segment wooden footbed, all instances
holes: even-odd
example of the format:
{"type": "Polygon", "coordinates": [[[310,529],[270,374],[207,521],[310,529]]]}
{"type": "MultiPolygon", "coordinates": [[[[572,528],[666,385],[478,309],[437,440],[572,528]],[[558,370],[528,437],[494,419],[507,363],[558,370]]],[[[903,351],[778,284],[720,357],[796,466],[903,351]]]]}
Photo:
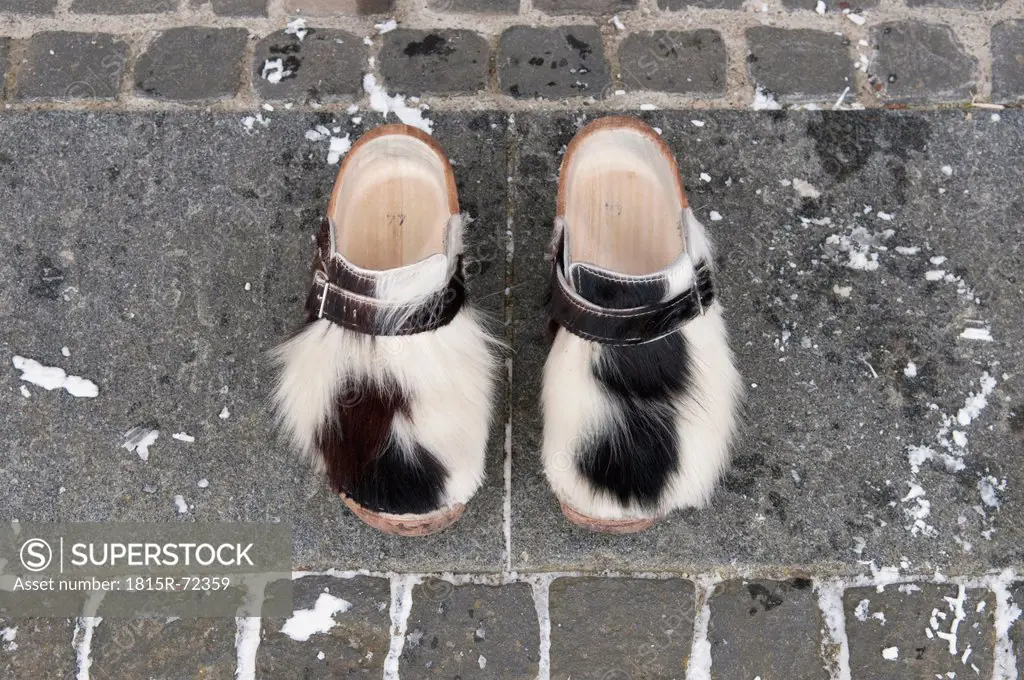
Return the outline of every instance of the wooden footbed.
{"type": "Polygon", "coordinates": [[[339,174],[327,212],[336,225],[336,250],[356,266],[373,270],[390,269],[414,263],[432,255],[444,252],[446,228],[449,217],[458,211],[458,204],[447,158],[433,139],[418,130],[402,125],[389,125],[377,129],[361,138],[349,152],[339,174]]]}
{"type": "Polygon", "coordinates": [[[686,204],[674,159],[660,136],[641,122],[622,118],[604,118],[582,130],[570,146],[563,161],[559,198],[559,214],[565,218],[568,230],[569,255],[572,262],[585,262],[625,274],[641,275],[661,270],[675,261],[685,248],[680,226],[680,211],[686,204]]]}

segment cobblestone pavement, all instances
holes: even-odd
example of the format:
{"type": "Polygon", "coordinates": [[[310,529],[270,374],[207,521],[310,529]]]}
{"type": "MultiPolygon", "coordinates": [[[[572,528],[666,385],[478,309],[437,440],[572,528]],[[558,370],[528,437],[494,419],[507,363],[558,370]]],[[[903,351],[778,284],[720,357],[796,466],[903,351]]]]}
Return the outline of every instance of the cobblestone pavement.
{"type": "Polygon", "coordinates": [[[83,619],[0,619],[0,678],[233,678],[382,678],[493,678],[497,680],[620,680],[706,678],[779,680],[849,678],[872,680],[930,680],[934,678],[1013,678],[1024,672],[1024,622],[1012,620],[1024,595],[1024,584],[1001,576],[972,580],[878,578],[846,583],[798,577],[783,580],[702,578],[694,581],[671,575],[642,577],[556,575],[489,577],[374,576],[340,573],[296,574],[294,604],[297,615],[313,609],[320,594],[329,593],[348,604],[319,633],[302,640],[287,632],[287,619],[120,619],[104,617],[102,603],[83,619]]]}
{"type": "Polygon", "coordinates": [[[587,0],[135,0],[0,0],[0,64],[7,64],[6,102],[12,107],[41,107],[56,103],[147,108],[185,104],[231,108],[251,107],[262,101],[345,106],[364,97],[361,74],[370,73],[395,92],[410,96],[429,95],[434,108],[527,108],[542,98],[555,107],[596,105],[633,111],[642,106],[736,108],[773,103],[825,107],[864,107],[980,103],[1018,104],[1024,95],[1024,0],[587,0]],[[286,32],[286,23],[295,17],[303,21],[286,32]]]}
{"type": "Polygon", "coordinates": [[[294,528],[295,610],[311,609],[324,591],[347,602],[321,634],[294,640],[282,618],[117,620],[100,600],[85,601],[78,619],[28,619],[0,610],[0,678],[475,678],[563,680],[951,680],[1024,678],[1024,422],[1020,381],[1024,342],[1024,201],[1024,0],[747,0],[0,0],[0,366],[18,353],[96,380],[102,397],[88,402],[30,387],[26,398],[13,371],[0,374],[0,518],[45,521],[283,521],[294,528]],[[275,438],[263,404],[271,375],[263,354],[298,324],[312,234],[337,169],[328,160],[332,140],[353,140],[385,119],[382,108],[425,119],[453,160],[462,206],[476,218],[467,246],[468,287],[511,349],[483,487],[453,530],[418,541],[380,536],[359,523],[275,438]],[[675,515],[642,535],[594,536],[565,524],[539,470],[539,377],[545,354],[543,299],[556,173],[563,146],[586,121],[610,111],[637,113],[662,133],[678,156],[692,204],[718,245],[719,285],[747,389],[747,429],[711,509],[675,515]],[[162,429],[147,462],[119,448],[123,432],[142,423],[162,429]],[[196,436],[193,444],[170,439],[181,430],[196,436]]]}

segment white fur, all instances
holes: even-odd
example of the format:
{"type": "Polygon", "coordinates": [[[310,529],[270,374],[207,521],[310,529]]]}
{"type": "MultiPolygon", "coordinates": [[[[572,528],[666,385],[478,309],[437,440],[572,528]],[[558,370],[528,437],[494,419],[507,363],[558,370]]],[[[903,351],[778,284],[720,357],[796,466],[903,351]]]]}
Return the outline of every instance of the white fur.
{"type": "Polygon", "coordinates": [[[324,465],[315,446],[316,435],[334,407],[334,399],[347,382],[369,378],[380,384],[395,383],[410,400],[411,418],[398,415],[392,425],[392,435],[401,441],[415,440],[436,456],[450,474],[444,493],[444,505],[467,502],[483,481],[485,454],[492,409],[495,370],[494,341],[486,332],[477,311],[465,306],[450,323],[434,331],[407,336],[371,337],[342,328],[326,320],[318,320],[275,350],[273,355],[281,370],[273,397],[282,426],[295,448],[322,470],[324,465]]]}
{"type": "MultiPolygon", "coordinates": [[[[684,325],[680,331],[687,340],[692,379],[687,392],[673,402],[678,411],[676,426],[680,452],[679,470],[670,477],[656,507],[623,506],[612,494],[595,488],[575,467],[581,445],[589,435],[597,434],[617,415],[614,404],[591,372],[602,346],[559,329],[544,369],[542,396],[544,431],[542,454],[545,473],[557,497],[584,515],[599,519],[658,517],[676,509],[705,506],[729,462],[730,446],[737,430],[739,402],[744,390],[730,350],[720,302],[714,301],[705,314],[684,325]]],[[[684,290],[693,283],[693,263],[711,256],[710,244],[699,223],[688,209],[683,216],[690,258],[676,262],[677,271],[669,272],[670,288],[684,290]]]]}

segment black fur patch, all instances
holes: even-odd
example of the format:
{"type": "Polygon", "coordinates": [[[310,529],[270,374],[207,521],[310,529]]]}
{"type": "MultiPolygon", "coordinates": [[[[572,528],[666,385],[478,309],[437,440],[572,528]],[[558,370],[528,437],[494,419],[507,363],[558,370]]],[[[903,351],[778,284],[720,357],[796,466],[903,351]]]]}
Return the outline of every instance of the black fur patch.
{"type": "MultiPolygon", "coordinates": [[[[611,494],[624,506],[635,503],[641,507],[651,508],[657,505],[668,479],[679,468],[679,444],[675,426],[679,414],[671,401],[688,389],[691,379],[690,357],[686,341],[680,331],[645,344],[620,346],[603,345],[591,369],[598,382],[612,399],[618,417],[581,445],[576,469],[597,488],[611,494]]],[[[616,281],[586,266],[577,266],[572,271],[573,286],[580,296],[599,306],[615,309],[627,309],[661,302],[668,291],[668,283],[663,276],[628,282],[616,281]]]]}
{"type": "Polygon", "coordinates": [[[393,385],[382,386],[372,381],[362,381],[336,396],[333,417],[322,427],[317,439],[317,445],[324,459],[329,479],[335,491],[346,494],[366,509],[397,514],[425,514],[439,509],[448,473],[433,454],[417,443],[412,451],[405,450],[391,438],[391,423],[396,416],[409,416],[409,405],[404,395],[393,385]]]}
{"type": "Polygon", "coordinates": [[[657,504],[670,475],[677,471],[679,464],[679,444],[675,426],[679,414],[670,401],[686,390],[690,380],[689,352],[684,338],[680,332],[653,342],[632,346],[603,346],[592,368],[594,376],[612,398],[618,418],[584,444],[577,462],[577,469],[598,488],[611,493],[624,505],[634,502],[643,507],[653,507],[657,504]]]}

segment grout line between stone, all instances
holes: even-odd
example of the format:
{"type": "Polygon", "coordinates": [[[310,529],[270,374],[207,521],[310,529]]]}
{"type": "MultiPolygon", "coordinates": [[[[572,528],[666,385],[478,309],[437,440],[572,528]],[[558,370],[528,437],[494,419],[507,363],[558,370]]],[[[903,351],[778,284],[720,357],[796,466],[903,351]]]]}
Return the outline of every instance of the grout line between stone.
{"type": "Polygon", "coordinates": [[[236,663],[235,680],[254,680],[256,676],[256,669],[257,653],[260,642],[261,625],[262,617],[236,617],[236,634],[235,638],[236,656],[236,663]]]}
{"type": "Polygon", "coordinates": [[[554,576],[544,575],[530,579],[538,622],[539,641],[538,654],[538,671],[537,680],[550,680],[551,664],[550,656],[551,646],[550,591],[550,584],[554,580],[554,576]]]}
{"type": "Polygon", "coordinates": [[[514,184],[508,179],[513,177],[516,160],[515,130],[515,114],[510,114],[507,119],[505,134],[506,201],[505,210],[506,215],[504,261],[504,285],[503,308],[504,338],[508,353],[505,363],[506,372],[505,401],[506,407],[503,446],[504,455],[503,464],[503,507],[502,512],[503,534],[503,544],[502,567],[506,574],[512,573],[512,462],[513,400],[514,354],[512,349],[514,345],[514,228],[514,184]]]}
{"type": "Polygon", "coordinates": [[[711,614],[710,609],[710,601],[718,579],[712,576],[706,576],[695,579],[695,602],[697,609],[695,615],[690,657],[686,674],[686,680],[711,680],[712,660],[709,632],[711,614]]]}
{"type": "Polygon", "coordinates": [[[831,680],[851,680],[849,643],[845,627],[845,613],[843,607],[843,594],[845,587],[842,581],[838,579],[815,581],[815,589],[818,595],[818,602],[825,628],[822,635],[821,652],[823,661],[829,672],[831,680]]]}
{"type": "Polygon", "coordinates": [[[83,606],[82,616],[78,618],[72,640],[72,645],[76,653],[76,680],[89,680],[92,662],[91,655],[91,648],[93,635],[96,628],[102,621],[102,617],[96,615],[99,606],[107,591],[103,590],[91,591],[83,606]]]}
{"type": "Polygon", "coordinates": [[[399,673],[399,661],[404,648],[407,627],[412,605],[412,587],[421,580],[418,576],[406,574],[395,574],[390,577],[391,593],[391,603],[390,614],[391,622],[389,651],[384,661],[383,680],[400,680],[399,673]]]}

